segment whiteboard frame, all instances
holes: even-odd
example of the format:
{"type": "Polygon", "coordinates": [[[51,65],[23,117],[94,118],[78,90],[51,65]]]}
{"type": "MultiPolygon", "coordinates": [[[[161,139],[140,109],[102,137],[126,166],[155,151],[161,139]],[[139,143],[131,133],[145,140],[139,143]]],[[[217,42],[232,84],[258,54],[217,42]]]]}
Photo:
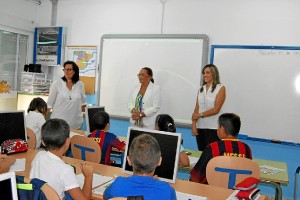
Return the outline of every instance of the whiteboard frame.
{"type": "MultiPolygon", "coordinates": [[[[215,51],[218,49],[244,49],[263,50],[292,50],[290,51],[296,50],[300,51],[300,46],[268,46],[250,45],[211,45],[210,56],[210,63],[212,63],[213,65],[215,58],[215,51]]],[[[268,142],[281,143],[289,145],[294,145],[299,146],[300,144],[300,143],[296,142],[285,141],[276,139],[270,139],[254,137],[249,137],[246,135],[244,135],[242,134],[241,138],[246,139],[248,139],[258,141],[268,142]]]]}
{"type": "MultiPolygon", "coordinates": [[[[102,62],[103,56],[104,40],[113,39],[180,39],[185,40],[196,39],[203,40],[203,44],[202,59],[201,68],[207,64],[208,64],[209,43],[209,39],[207,35],[205,34],[105,34],[101,37],[100,48],[99,60],[98,81],[98,85],[99,91],[100,89],[101,87],[101,80],[102,62]]],[[[120,116],[116,115],[110,115],[111,118],[122,120],[129,120],[129,117],[120,116]]],[[[177,127],[186,127],[190,128],[192,124],[180,123],[176,122],[177,127]]],[[[97,105],[100,105],[100,100],[101,90],[97,96],[97,105]]],[[[202,77],[200,73],[198,77],[201,77],[199,81],[199,88],[202,82],[202,77]]],[[[194,95],[193,97],[189,97],[191,98],[195,98],[194,95]]]]}

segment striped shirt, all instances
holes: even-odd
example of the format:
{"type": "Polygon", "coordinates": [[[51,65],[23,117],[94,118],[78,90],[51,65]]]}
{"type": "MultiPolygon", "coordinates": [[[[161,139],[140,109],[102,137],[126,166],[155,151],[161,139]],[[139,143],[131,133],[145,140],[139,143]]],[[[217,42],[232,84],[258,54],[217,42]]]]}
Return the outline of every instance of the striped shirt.
{"type": "Polygon", "coordinates": [[[114,147],[120,150],[126,145],[125,142],[120,141],[115,134],[108,132],[97,130],[93,131],[88,137],[93,138],[99,145],[101,149],[101,159],[100,164],[104,164],[108,165],[111,164],[110,155],[112,147],[114,147]]]}
{"type": "Polygon", "coordinates": [[[202,154],[200,158],[190,173],[191,178],[189,179],[195,180],[200,183],[207,184],[206,173],[206,167],[208,163],[213,157],[220,156],[228,156],[243,157],[247,158],[252,159],[252,152],[249,146],[246,144],[236,139],[233,140],[229,139],[225,139],[215,142],[211,143],[210,145],[206,147],[202,154]]]}

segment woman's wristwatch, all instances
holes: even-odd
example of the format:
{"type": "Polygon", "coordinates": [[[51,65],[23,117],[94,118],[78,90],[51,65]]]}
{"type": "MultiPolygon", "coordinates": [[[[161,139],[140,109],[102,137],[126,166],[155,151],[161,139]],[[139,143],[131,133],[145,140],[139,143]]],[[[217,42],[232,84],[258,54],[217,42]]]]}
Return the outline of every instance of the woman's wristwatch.
{"type": "Polygon", "coordinates": [[[144,117],[143,116],[142,113],[139,113],[140,118],[144,117]]]}
{"type": "Polygon", "coordinates": [[[201,112],[200,114],[200,118],[203,118],[203,113],[201,112]]]}

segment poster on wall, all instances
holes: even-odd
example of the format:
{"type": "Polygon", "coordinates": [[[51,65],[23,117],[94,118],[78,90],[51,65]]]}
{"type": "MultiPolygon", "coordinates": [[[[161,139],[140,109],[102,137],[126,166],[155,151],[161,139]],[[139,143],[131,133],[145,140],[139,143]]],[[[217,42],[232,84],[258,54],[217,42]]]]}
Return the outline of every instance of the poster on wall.
{"type": "Polygon", "coordinates": [[[85,90],[86,94],[94,94],[95,90],[95,78],[96,74],[97,58],[97,46],[67,46],[66,49],[66,60],[70,60],[75,62],[78,66],[80,71],[79,70],[80,76],[80,80],[83,81],[83,82],[85,86],[85,90]]]}
{"type": "Polygon", "coordinates": [[[37,27],[39,28],[35,28],[35,34],[34,41],[35,39],[34,52],[34,63],[37,64],[45,65],[46,66],[57,65],[61,64],[61,58],[63,54],[62,48],[63,44],[63,28],[61,27],[37,27]]]}

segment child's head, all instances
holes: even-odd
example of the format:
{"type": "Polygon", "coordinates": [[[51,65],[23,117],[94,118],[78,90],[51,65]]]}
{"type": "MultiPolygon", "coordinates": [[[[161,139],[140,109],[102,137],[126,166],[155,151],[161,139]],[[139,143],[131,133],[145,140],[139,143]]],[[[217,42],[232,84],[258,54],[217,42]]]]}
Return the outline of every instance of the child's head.
{"type": "Polygon", "coordinates": [[[96,129],[100,130],[104,130],[106,128],[107,124],[111,123],[110,122],[109,114],[104,111],[99,111],[95,114],[94,114],[93,118],[93,122],[96,129]]]}
{"type": "Polygon", "coordinates": [[[240,130],[241,124],[240,117],[237,115],[233,113],[225,113],[219,116],[218,125],[219,125],[218,132],[218,137],[221,139],[225,138],[228,136],[238,137],[237,136],[240,130]]]}
{"type": "Polygon", "coordinates": [[[27,112],[29,113],[30,111],[34,111],[36,110],[44,115],[48,114],[47,113],[47,104],[42,98],[38,97],[36,98],[34,98],[31,102],[28,108],[27,112]]]}
{"type": "Polygon", "coordinates": [[[172,117],[167,114],[161,114],[156,117],[155,125],[155,129],[162,131],[171,132],[176,132],[176,129],[174,121],[172,117]]]}
{"type": "Polygon", "coordinates": [[[133,171],[138,174],[149,174],[153,172],[154,172],[155,168],[161,164],[161,154],[160,147],[157,141],[153,136],[146,134],[142,134],[133,139],[133,140],[130,146],[128,160],[129,164],[133,166],[133,171]]]}
{"type": "Polygon", "coordinates": [[[66,121],[65,121],[61,119],[50,119],[43,124],[41,131],[42,141],[45,146],[47,150],[57,150],[64,146],[66,142],[69,138],[70,130],[70,128],[66,121]]]}

